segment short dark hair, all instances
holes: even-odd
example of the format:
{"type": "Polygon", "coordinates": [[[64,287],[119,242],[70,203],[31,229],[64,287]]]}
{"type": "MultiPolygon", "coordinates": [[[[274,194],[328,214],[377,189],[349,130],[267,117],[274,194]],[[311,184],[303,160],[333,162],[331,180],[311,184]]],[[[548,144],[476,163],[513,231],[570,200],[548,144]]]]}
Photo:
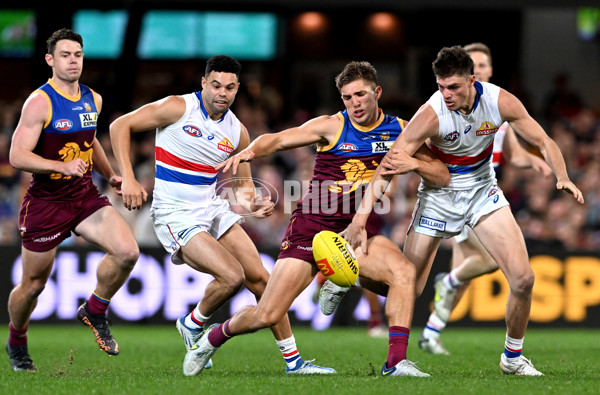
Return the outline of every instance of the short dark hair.
{"type": "Polygon", "coordinates": [[[487,55],[490,65],[492,64],[492,57],[490,48],[486,45],[480,42],[475,42],[464,46],[464,48],[469,54],[472,52],[480,52],[486,55],[487,55]]]}
{"type": "Polygon", "coordinates": [[[462,46],[453,46],[451,47],[444,47],[438,52],[437,57],[432,64],[432,66],[435,76],[439,78],[446,78],[457,75],[466,77],[474,74],[474,64],[468,52],[462,46]]]}
{"type": "Polygon", "coordinates": [[[376,69],[367,61],[352,61],[345,66],[342,72],[335,77],[335,82],[338,89],[340,92],[342,87],[354,81],[361,79],[370,82],[376,86],[378,85],[376,69]]]}
{"type": "Polygon", "coordinates": [[[241,64],[237,60],[232,57],[225,55],[218,55],[208,58],[205,71],[205,78],[212,72],[220,72],[231,73],[235,74],[239,81],[241,69],[241,64]]]}
{"type": "Polygon", "coordinates": [[[46,40],[47,46],[47,53],[53,56],[56,46],[57,42],[61,40],[69,40],[74,41],[80,44],[83,49],[83,41],[82,36],[70,29],[63,28],[56,31],[46,40]]]}

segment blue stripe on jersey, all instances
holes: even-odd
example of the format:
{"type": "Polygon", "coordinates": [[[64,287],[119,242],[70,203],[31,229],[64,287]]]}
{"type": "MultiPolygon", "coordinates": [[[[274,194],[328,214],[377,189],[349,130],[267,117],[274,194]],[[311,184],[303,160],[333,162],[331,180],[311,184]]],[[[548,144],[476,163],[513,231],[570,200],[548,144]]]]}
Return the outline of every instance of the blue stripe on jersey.
{"type": "Polygon", "coordinates": [[[492,154],[489,155],[489,156],[476,166],[464,166],[448,167],[449,172],[452,174],[465,174],[470,173],[478,169],[484,165],[485,164],[487,164],[492,156],[492,154]]]}
{"type": "Polygon", "coordinates": [[[193,185],[211,185],[215,183],[217,178],[217,174],[213,177],[208,177],[193,175],[175,171],[164,167],[157,164],[156,169],[156,178],[166,181],[184,184],[193,185]]]}

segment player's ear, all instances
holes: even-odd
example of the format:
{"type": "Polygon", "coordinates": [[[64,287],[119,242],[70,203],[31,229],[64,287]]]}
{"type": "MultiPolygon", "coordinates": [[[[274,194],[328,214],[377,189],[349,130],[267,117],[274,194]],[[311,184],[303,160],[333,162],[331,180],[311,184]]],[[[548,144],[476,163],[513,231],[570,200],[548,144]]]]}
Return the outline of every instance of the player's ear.
{"type": "Polygon", "coordinates": [[[53,56],[50,54],[46,54],[45,57],[45,59],[47,63],[50,67],[54,67],[53,62],[53,56]]]}
{"type": "Polygon", "coordinates": [[[376,86],[374,90],[376,97],[377,100],[379,100],[382,94],[382,87],[380,86],[376,86]]]}

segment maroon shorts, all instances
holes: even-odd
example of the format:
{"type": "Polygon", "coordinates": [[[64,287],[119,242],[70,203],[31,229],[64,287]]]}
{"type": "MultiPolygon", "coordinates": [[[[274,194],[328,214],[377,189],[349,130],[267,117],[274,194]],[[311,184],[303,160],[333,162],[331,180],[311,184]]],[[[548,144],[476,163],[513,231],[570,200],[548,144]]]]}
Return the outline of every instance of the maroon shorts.
{"type": "Polygon", "coordinates": [[[24,198],[20,211],[19,226],[23,246],[30,251],[39,252],[45,252],[54,248],[71,235],[71,231],[86,218],[101,208],[111,205],[107,197],[98,193],[97,189],[92,188],[85,197],[76,201],[53,201],[36,198],[27,193],[24,198]]]}
{"type": "MultiPolygon", "coordinates": [[[[329,230],[338,233],[346,229],[352,219],[342,220],[322,216],[308,215],[304,215],[301,213],[293,213],[280,248],[278,259],[290,258],[294,258],[315,264],[312,248],[312,241],[314,236],[319,232],[323,230],[329,230]]],[[[377,215],[372,214],[367,223],[366,229],[368,238],[378,235],[380,233],[381,225],[380,219],[377,215]]]]}

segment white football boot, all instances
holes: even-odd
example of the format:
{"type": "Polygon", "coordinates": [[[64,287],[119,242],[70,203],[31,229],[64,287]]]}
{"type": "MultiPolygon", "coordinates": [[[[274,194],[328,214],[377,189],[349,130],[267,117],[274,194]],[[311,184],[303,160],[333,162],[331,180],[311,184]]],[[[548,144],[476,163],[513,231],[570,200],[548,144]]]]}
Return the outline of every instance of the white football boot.
{"type": "Polygon", "coordinates": [[[213,324],[205,331],[203,336],[200,339],[186,354],[183,364],[183,373],[187,376],[194,376],[199,374],[206,366],[218,348],[209,343],[208,337],[209,333],[220,324],[213,324]]]}
{"type": "Polygon", "coordinates": [[[436,315],[444,322],[448,322],[452,311],[452,306],[454,299],[456,295],[457,289],[451,287],[447,285],[443,280],[447,273],[439,273],[435,279],[435,295],[433,304],[436,315]]]}
{"type": "Polygon", "coordinates": [[[429,353],[436,355],[450,355],[450,353],[444,346],[440,338],[430,337],[432,338],[425,338],[421,337],[418,342],[418,346],[423,350],[429,353]]]}
{"type": "Polygon", "coordinates": [[[529,360],[522,355],[517,358],[508,358],[503,353],[501,356],[501,360],[499,366],[504,374],[524,376],[544,376],[544,374],[534,368],[534,367],[530,360],[529,360]]]}
{"type": "MultiPolygon", "coordinates": [[[[176,320],[176,327],[184,341],[185,347],[188,352],[196,343],[200,339],[204,333],[204,327],[194,330],[190,328],[185,325],[185,319],[187,315],[185,315],[176,320]]],[[[212,368],[212,360],[209,360],[204,369],[208,369],[212,368]]]]}
{"type": "Polygon", "coordinates": [[[408,360],[404,359],[391,368],[387,368],[387,362],[385,362],[381,371],[381,376],[386,377],[394,376],[413,377],[430,377],[430,375],[422,371],[417,367],[415,363],[408,360]]]}
{"type": "Polygon", "coordinates": [[[320,290],[319,295],[319,304],[321,312],[325,315],[331,315],[335,310],[343,298],[345,294],[349,291],[351,287],[342,287],[335,284],[328,279],[323,285],[320,290]]]}
{"type": "Polygon", "coordinates": [[[314,359],[309,361],[305,361],[301,358],[298,358],[295,367],[293,368],[286,367],[286,373],[291,374],[333,374],[338,373],[334,369],[330,368],[323,367],[313,364],[314,359]]]}

